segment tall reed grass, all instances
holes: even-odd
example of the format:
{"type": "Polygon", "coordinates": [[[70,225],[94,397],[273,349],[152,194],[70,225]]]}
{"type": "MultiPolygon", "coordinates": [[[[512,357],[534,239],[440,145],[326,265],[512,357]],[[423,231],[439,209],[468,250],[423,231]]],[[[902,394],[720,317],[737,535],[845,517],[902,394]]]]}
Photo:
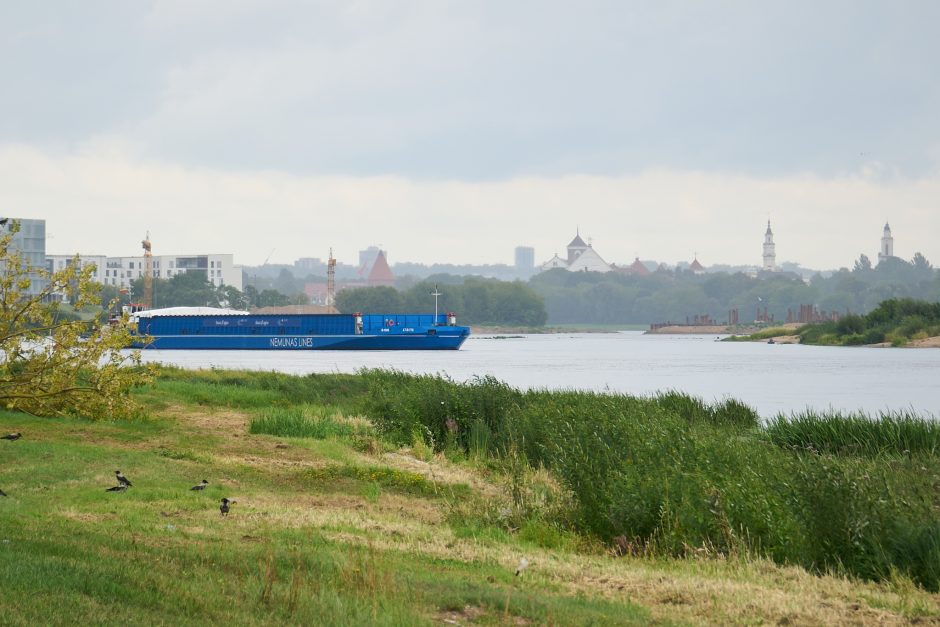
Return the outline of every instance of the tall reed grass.
{"type": "Polygon", "coordinates": [[[933,459],[940,454],[940,423],[936,418],[926,419],[911,412],[898,412],[882,414],[877,420],[863,414],[844,414],[840,413],[820,414],[810,410],[789,417],[779,416],[768,423],[766,433],[774,444],[812,451],[846,455],[875,456],[881,454],[896,454],[923,455],[933,459]]]}
{"type": "Polygon", "coordinates": [[[360,419],[346,417],[334,408],[315,405],[300,405],[285,408],[275,407],[264,410],[250,422],[249,429],[250,433],[261,433],[287,437],[295,437],[321,439],[347,437],[372,434],[373,428],[368,422],[360,419]]]}
{"type": "Polygon", "coordinates": [[[932,591],[940,588],[940,467],[936,423],[905,414],[864,421],[859,416],[802,415],[761,425],[753,409],[733,399],[711,404],[672,390],[649,398],[570,391],[519,391],[487,376],[459,384],[439,376],[415,376],[397,372],[363,371],[369,393],[363,409],[385,436],[401,444],[411,444],[417,436],[439,451],[447,446],[498,459],[520,454],[529,466],[548,469],[571,495],[575,511],[566,516],[581,532],[657,555],[683,556],[692,554],[761,555],[821,572],[831,570],[876,580],[901,571],[932,591]]]}

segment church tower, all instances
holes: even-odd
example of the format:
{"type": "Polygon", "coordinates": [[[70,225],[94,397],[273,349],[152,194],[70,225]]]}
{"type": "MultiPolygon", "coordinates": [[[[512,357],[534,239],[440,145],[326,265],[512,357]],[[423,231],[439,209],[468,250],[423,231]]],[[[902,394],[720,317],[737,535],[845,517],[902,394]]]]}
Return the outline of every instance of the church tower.
{"type": "Polygon", "coordinates": [[[893,247],[893,238],[889,224],[887,222],[884,227],[880,251],[878,256],[879,262],[894,256],[893,247]]]}
{"type": "Polygon", "coordinates": [[[568,254],[567,261],[568,265],[570,265],[588,249],[589,245],[583,241],[579,234],[579,228],[576,232],[576,237],[568,244],[567,249],[568,254]]]}
{"type": "Polygon", "coordinates": [[[773,233],[771,229],[770,221],[768,221],[767,229],[765,233],[765,237],[763,245],[763,271],[773,272],[776,271],[775,256],[775,246],[773,238],[773,233]]]}

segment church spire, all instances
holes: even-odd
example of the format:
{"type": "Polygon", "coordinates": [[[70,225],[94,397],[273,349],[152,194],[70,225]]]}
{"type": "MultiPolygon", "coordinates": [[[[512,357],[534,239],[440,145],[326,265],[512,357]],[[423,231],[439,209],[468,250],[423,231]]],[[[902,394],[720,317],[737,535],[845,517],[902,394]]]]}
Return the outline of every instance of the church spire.
{"type": "Polygon", "coordinates": [[[770,220],[768,220],[767,229],[765,233],[765,237],[763,247],[763,271],[772,272],[776,271],[775,254],[775,243],[774,243],[770,220]]]}
{"type": "Polygon", "coordinates": [[[894,242],[890,227],[886,220],[886,223],[883,232],[883,236],[881,240],[881,246],[878,257],[879,258],[879,262],[890,257],[894,257],[893,246],[894,242]]]}

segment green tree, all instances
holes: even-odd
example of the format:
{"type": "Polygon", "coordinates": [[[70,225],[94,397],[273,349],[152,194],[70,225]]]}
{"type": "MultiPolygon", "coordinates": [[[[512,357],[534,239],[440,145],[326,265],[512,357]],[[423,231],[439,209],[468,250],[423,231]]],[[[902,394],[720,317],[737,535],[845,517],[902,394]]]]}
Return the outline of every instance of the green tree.
{"type": "Polygon", "coordinates": [[[867,255],[862,254],[859,258],[855,263],[853,270],[853,272],[860,273],[868,272],[872,270],[872,263],[867,255]]]}
{"type": "Polygon", "coordinates": [[[219,302],[221,306],[234,309],[243,310],[247,310],[250,306],[247,295],[233,286],[223,285],[217,288],[219,302]]]}
{"type": "Polygon", "coordinates": [[[77,260],[64,269],[51,273],[41,268],[30,268],[11,241],[19,226],[15,221],[0,238],[0,351],[4,356],[0,368],[0,401],[6,408],[43,416],[60,415],[79,415],[93,418],[129,416],[136,408],[128,392],[134,387],[149,382],[153,375],[153,369],[141,367],[139,351],[122,351],[131,341],[130,331],[126,319],[113,326],[105,325],[97,318],[85,321],[61,315],[56,296],[63,295],[78,310],[99,304],[100,285],[92,280],[93,267],[79,269],[77,260]],[[40,290],[31,289],[34,285],[42,286],[40,290]]]}

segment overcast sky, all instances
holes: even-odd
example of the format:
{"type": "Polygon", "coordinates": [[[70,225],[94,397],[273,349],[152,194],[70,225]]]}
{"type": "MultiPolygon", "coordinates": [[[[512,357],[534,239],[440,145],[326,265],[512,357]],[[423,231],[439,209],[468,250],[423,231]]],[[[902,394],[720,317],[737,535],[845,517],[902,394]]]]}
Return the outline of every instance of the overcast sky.
{"type": "Polygon", "coordinates": [[[340,261],[355,263],[358,250],[376,243],[389,251],[390,262],[511,263],[515,245],[532,245],[540,262],[563,250],[578,228],[608,262],[629,263],[636,257],[672,263],[697,256],[703,263],[758,264],[768,218],[776,234],[778,260],[819,268],[849,267],[862,252],[874,258],[886,219],[894,230],[896,254],[909,259],[918,250],[940,265],[940,1],[626,2],[340,0],[329,2],[278,0],[75,1],[0,4],[0,215],[47,219],[49,253],[140,255],[140,240],[149,229],[155,254],[234,253],[237,264],[288,263],[299,257],[326,257],[331,246],[340,261]]]}

